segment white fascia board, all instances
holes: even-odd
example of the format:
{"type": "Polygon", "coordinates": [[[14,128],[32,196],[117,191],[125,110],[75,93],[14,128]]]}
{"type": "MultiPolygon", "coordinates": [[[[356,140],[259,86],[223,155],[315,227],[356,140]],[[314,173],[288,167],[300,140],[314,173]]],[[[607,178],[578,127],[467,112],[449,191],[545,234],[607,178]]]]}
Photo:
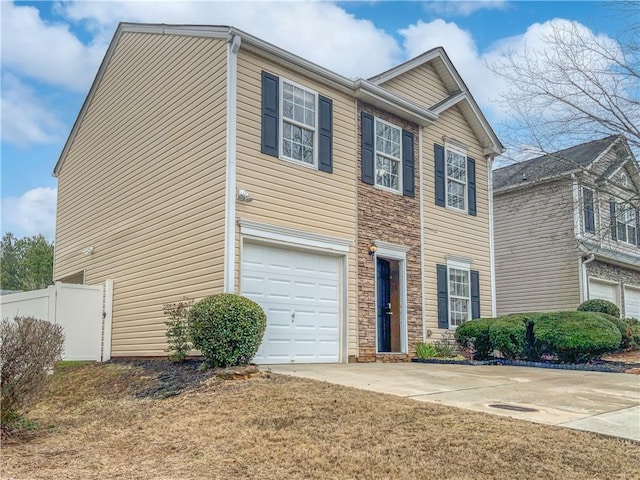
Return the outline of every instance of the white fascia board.
{"type": "Polygon", "coordinates": [[[578,168],[577,170],[573,170],[556,175],[541,178],[534,181],[528,181],[517,185],[513,185],[499,189],[493,191],[494,194],[500,194],[507,193],[518,190],[523,188],[527,188],[540,185],[559,180],[570,178],[577,173],[582,172],[578,168]]]}
{"type": "Polygon", "coordinates": [[[344,253],[348,252],[350,247],[354,244],[353,240],[321,234],[275,225],[239,218],[238,222],[240,226],[241,235],[295,245],[303,246],[344,253]]]}
{"type": "Polygon", "coordinates": [[[441,103],[436,106],[430,108],[430,111],[439,114],[447,110],[466,98],[467,92],[460,92],[450,97],[445,101],[441,103]]]}
{"type": "Polygon", "coordinates": [[[427,63],[442,55],[442,47],[437,47],[386,71],[369,79],[372,83],[380,84],[384,83],[417,67],[425,63],[427,63]]]}

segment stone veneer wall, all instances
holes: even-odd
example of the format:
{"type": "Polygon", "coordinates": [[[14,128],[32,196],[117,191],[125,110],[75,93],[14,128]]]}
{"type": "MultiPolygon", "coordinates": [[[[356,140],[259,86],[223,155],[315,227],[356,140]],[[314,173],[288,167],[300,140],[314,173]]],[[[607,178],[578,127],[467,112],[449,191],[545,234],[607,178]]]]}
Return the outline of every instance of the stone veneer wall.
{"type": "MultiPolygon", "coordinates": [[[[606,263],[601,261],[596,260],[587,264],[587,268],[588,276],[597,279],[607,280],[616,282],[619,284],[640,287],[640,272],[619,266],[606,263]]],[[[620,293],[621,297],[620,308],[624,316],[626,316],[626,312],[624,312],[624,306],[625,302],[624,295],[624,288],[620,288],[620,293]]]]}
{"type": "Polygon", "coordinates": [[[358,102],[358,147],[357,151],[358,171],[358,238],[357,242],[358,262],[358,356],[349,360],[362,362],[381,361],[403,361],[415,355],[415,343],[422,341],[421,273],[420,241],[419,172],[418,139],[418,126],[365,103],[358,102]],[[413,198],[380,189],[361,182],[361,127],[360,116],[363,111],[414,133],[415,183],[415,194],[413,198]],[[368,253],[369,246],[376,240],[402,245],[410,247],[406,255],[407,301],[407,326],[409,354],[376,354],[376,309],[375,286],[375,258],[368,253]]]}

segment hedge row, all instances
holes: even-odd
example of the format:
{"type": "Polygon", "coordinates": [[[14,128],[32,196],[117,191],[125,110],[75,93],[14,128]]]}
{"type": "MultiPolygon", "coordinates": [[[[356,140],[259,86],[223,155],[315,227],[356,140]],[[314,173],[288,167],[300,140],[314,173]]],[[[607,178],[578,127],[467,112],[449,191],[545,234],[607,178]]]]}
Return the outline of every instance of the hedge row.
{"type": "Polygon", "coordinates": [[[515,314],[492,319],[478,319],[467,322],[456,330],[456,339],[462,348],[469,348],[472,344],[475,350],[474,360],[486,360],[496,350],[508,359],[524,359],[534,361],[539,360],[543,355],[556,356],[562,363],[572,363],[588,361],[604,353],[636,345],[636,340],[640,345],[640,325],[602,313],[582,311],[565,311],[561,312],[515,314]]]}

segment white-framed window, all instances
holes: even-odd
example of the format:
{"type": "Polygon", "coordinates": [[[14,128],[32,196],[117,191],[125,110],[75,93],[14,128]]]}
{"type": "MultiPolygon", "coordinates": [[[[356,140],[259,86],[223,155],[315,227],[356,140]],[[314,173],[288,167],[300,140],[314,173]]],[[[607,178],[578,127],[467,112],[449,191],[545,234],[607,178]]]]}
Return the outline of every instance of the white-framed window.
{"type": "Polygon", "coordinates": [[[281,158],[301,163],[305,165],[317,166],[317,130],[318,94],[314,91],[285,79],[280,78],[280,130],[280,136],[281,140],[280,151],[281,158]]]}
{"type": "Polygon", "coordinates": [[[582,211],[583,215],[583,232],[594,234],[596,231],[596,225],[595,194],[593,189],[586,187],[582,187],[582,199],[583,207],[582,211]]]}
{"type": "Polygon", "coordinates": [[[446,186],[446,202],[447,206],[459,210],[466,211],[467,207],[467,156],[465,151],[446,144],[445,149],[446,186]]]}
{"type": "Polygon", "coordinates": [[[471,296],[470,269],[461,265],[448,265],[448,281],[449,303],[449,328],[456,328],[471,319],[471,296]]]}
{"type": "Polygon", "coordinates": [[[616,228],[617,240],[623,242],[633,245],[637,245],[637,232],[636,209],[632,206],[625,203],[616,203],[616,228]]]}
{"type": "Polygon", "coordinates": [[[376,117],[375,120],[375,185],[384,188],[392,190],[396,192],[401,192],[402,172],[402,129],[376,117]]]}

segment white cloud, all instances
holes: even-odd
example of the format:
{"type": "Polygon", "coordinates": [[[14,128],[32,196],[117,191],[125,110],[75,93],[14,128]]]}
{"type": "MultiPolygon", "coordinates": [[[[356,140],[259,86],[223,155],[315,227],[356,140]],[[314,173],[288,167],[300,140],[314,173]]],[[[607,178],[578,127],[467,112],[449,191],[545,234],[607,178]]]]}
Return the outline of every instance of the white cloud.
{"type": "Polygon", "coordinates": [[[507,0],[487,0],[465,1],[449,0],[447,1],[433,1],[425,2],[424,6],[426,10],[432,11],[438,14],[446,16],[468,16],[477,11],[489,9],[503,9],[507,7],[507,0]]]}
{"type": "Polygon", "coordinates": [[[1,47],[3,68],[48,84],[61,86],[78,91],[86,91],[92,80],[107,46],[105,42],[94,42],[86,46],[71,32],[69,24],[45,22],[40,16],[38,9],[32,6],[18,6],[8,2],[1,2],[1,11],[2,43],[1,47]]]}
{"type": "Polygon", "coordinates": [[[102,37],[105,31],[113,31],[118,21],[158,23],[170,23],[232,25],[276,45],[344,75],[366,77],[382,72],[402,60],[402,52],[394,38],[375,26],[371,21],[357,18],[335,4],[326,2],[241,2],[233,3],[211,2],[161,2],[157,3],[137,2],[70,2],[60,5],[61,12],[73,21],[86,22],[102,37]]]}
{"type": "Polygon", "coordinates": [[[56,200],[57,190],[53,188],[41,187],[27,191],[21,197],[7,197],[2,199],[2,232],[13,232],[17,237],[26,236],[33,236],[41,233],[49,240],[54,239],[56,200]]]}
{"type": "Polygon", "coordinates": [[[14,75],[6,74],[2,76],[2,90],[0,98],[1,135],[3,143],[11,144],[21,147],[35,143],[53,143],[61,140],[61,134],[62,124],[56,116],[35,94],[33,90],[22,83],[14,75]]]}

